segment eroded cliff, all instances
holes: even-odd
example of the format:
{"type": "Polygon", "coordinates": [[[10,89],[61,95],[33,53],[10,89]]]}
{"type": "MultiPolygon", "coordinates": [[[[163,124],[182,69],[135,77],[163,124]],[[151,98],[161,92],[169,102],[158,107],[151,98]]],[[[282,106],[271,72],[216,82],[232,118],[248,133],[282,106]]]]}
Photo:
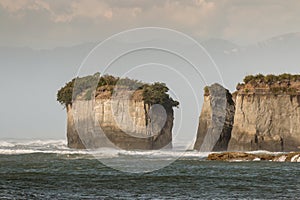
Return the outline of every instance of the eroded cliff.
{"type": "Polygon", "coordinates": [[[194,147],[194,149],[206,152],[213,151],[223,151],[227,150],[228,144],[231,137],[231,131],[234,119],[234,115],[235,109],[233,100],[231,95],[227,89],[218,84],[214,84],[209,87],[205,88],[204,102],[199,120],[199,124],[198,129],[196,141],[194,147]]]}
{"type": "Polygon", "coordinates": [[[72,148],[93,148],[108,147],[124,149],[159,149],[165,147],[169,149],[172,145],[173,110],[169,110],[167,113],[167,118],[161,130],[157,132],[152,131],[151,127],[154,126],[148,116],[149,106],[142,101],[136,101],[132,100],[128,101],[124,100],[96,99],[94,103],[90,101],[75,102],[77,103],[73,106],[76,106],[77,117],[74,117],[73,110],[71,107],[68,111],[68,128],[67,130],[68,146],[72,148]],[[92,106],[92,115],[86,118],[82,118],[79,116],[86,116],[86,109],[88,106],[92,106]],[[129,104],[129,117],[123,109],[128,109],[129,104]],[[76,126],[74,121],[74,120],[76,120],[76,126]],[[115,107],[112,105],[118,105],[115,107]]]}
{"type": "Polygon", "coordinates": [[[248,76],[244,78],[244,83],[237,85],[237,91],[233,93],[232,97],[227,91],[228,95],[225,97],[220,88],[219,92],[212,93],[213,88],[208,86],[209,92],[205,91],[204,102],[200,116],[197,137],[194,148],[201,151],[206,151],[211,149],[213,151],[245,151],[264,150],[277,152],[282,151],[299,151],[300,145],[300,75],[283,74],[278,76],[272,75],[263,76],[259,74],[255,76],[248,76]],[[225,123],[219,123],[224,115],[227,115],[225,123]],[[226,101],[228,106],[224,110],[224,101],[226,101]],[[221,136],[216,144],[217,135],[221,136]],[[215,98],[217,103],[213,104],[215,98]],[[223,126],[222,130],[219,126],[223,126]],[[215,146],[210,146],[215,143],[215,146]]]}
{"type": "MultiPolygon", "coordinates": [[[[101,85],[96,88],[95,95],[91,94],[88,89],[83,89],[77,95],[75,99],[71,103],[70,98],[70,88],[74,87],[74,84],[67,83],[65,87],[60,90],[58,94],[58,100],[67,107],[67,132],[68,146],[71,148],[86,148],[91,149],[105,147],[117,148],[129,150],[137,149],[141,149],[145,150],[154,149],[168,148],[172,147],[173,107],[179,104],[168,96],[170,95],[166,94],[168,90],[164,84],[156,83],[152,85],[143,85],[138,82],[139,87],[133,87],[134,89],[128,87],[128,83],[137,83],[137,81],[126,79],[126,88],[123,84],[115,91],[116,83],[109,85],[101,85]],[[89,98],[94,95],[96,98],[89,98]]],[[[102,82],[107,84],[107,80],[102,82]]],[[[81,81],[86,83],[86,80],[81,81]]]]}
{"type": "Polygon", "coordinates": [[[260,76],[262,77],[250,81],[245,84],[239,85],[235,94],[235,99],[236,107],[235,118],[230,142],[228,148],[229,151],[248,151],[257,150],[280,151],[294,151],[299,150],[300,144],[300,81],[288,78],[273,82],[266,82],[266,76],[260,76]]]}

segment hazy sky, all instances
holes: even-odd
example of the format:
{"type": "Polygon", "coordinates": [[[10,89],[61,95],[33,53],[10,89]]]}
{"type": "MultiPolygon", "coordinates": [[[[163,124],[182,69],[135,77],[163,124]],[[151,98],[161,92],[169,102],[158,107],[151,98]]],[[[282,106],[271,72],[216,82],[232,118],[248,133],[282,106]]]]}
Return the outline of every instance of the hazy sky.
{"type": "MultiPolygon", "coordinates": [[[[0,138],[65,138],[65,111],[56,101],[56,92],[66,82],[75,76],[82,60],[97,43],[118,32],[133,28],[151,26],[175,29],[191,36],[202,43],[207,49],[217,64],[222,75],[224,86],[234,91],[236,85],[246,74],[265,73],[299,73],[300,31],[300,0],[192,0],[188,1],[150,0],[65,0],[0,0],[0,86],[1,94],[0,103],[1,107],[0,118],[0,138]]],[[[195,134],[195,128],[191,124],[197,126],[199,113],[186,125],[193,128],[186,129],[187,134],[195,134]]],[[[137,59],[128,57],[127,67],[137,59]]],[[[175,60],[170,59],[175,65],[180,63],[175,60]]],[[[198,89],[198,95],[202,95],[202,89],[198,89]]],[[[124,67],[126,63],[119,62],[124,67]]],[[[186,74],[193,73],[187,70],[186,74]]],[[[211,76],[215,75],[213,70],[211,76]]],[[[196,86],[202,88],[200,84],[196,86]]]]}
{"type": "Polygon", "coordinates": [[[30,0],[0,0],[0,27],[1,32],[0,43],[1,46],[22,46],[38,48],[51,48],[59,46],[68,46],[88,42],[100,41],[114,33],[131,28],[145,26],[160,26],[175,29],[181,31],[199,39],[216,38],[226,39],[239,44],[248,44],[269,38],[278,35],[291,32],[298,32],[300,28],[300,0],[294,0],[189,0],[185,1],[169,0],[126,0],[122,1],[116,0],[30,0]]]}

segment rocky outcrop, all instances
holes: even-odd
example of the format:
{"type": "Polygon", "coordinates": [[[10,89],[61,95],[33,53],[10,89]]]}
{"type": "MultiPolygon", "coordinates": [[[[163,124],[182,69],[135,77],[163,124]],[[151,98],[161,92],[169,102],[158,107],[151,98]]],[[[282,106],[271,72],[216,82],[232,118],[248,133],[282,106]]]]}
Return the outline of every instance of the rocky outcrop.
{"type": "Polygon", "coordinates": [[[235,106],[231,95],[227,89],[218,84],[214,84],[209,87],[205,88],[204,102],[199,120],[199,124],[198,129],[196,141],[194,147],[194,149],[207,152],[212,151],[223,151],[227,150],[228,144],[231,137],[231,132],[234,119],[235,106]]]}
{"type": "Polygon", "coordinates": [[[246,76],[243,84],[238,84],[237,91],[231,96],[221,85],[214,85],[208,88],[205,93],[203,106],[199,121],[199,125],[196,142],[194,148],[201,151],[249,151],[264,150],[274,152],[282,152],[299,151],[300,145],[300,75],[283,74],[278,76],[272,75],[263,76],[259,74],[255,76],[246,76]],[[225,115],[225,122],[223,123],[225,115]]]}
{"type": "Polygon", "coordinates": [[[227,161],[231,162],[238,161],[265,161],[284,162],[300,162],[300,152],[294,152],[286,153],[274,154],[270,152],[266,153],[256,153],[236,152],[224,152],[222,153],[215,153],[209,154],[207,160],[222,161],[227,161]]]}
{"type": "Polygon", "coordinates": [[[288,88],[284,91],[293,91],[294,92],[283,92],[283,91],[275,92],[272,87],[261,84],[254,87],[248,84],[247,84],[238,90],[235,95],[235,101],[236,107],[235,118],[230,141],[228,148],[229,151],[251,151],[255,150],[280,151],[295,151],[299,150],[300,144],[300,95],[296,89],[299,86],[291,87],[294,83],[290,83],[280,88],[288,88]]]}
{"type": "Polygon", "coordinates": [[[73,104],[68,106],[67,112],[68,116],[67,132],[68,146],[72,148],[87,148],[91,149],[95,148],[108,147],[130,150],[135,149],[145,149],[143,150],[154,149],[168,148],[172,147],[173,110],[172,108],[157,107],[153,106],[151,107],[143,101],[142,94],[139,90],[132,93],[129,91],[122,91],[122,94],[115,96],[111,96],[109,91],[101,91],[96,94],[95,101],[89,100],[76,100],[73,104]]]}

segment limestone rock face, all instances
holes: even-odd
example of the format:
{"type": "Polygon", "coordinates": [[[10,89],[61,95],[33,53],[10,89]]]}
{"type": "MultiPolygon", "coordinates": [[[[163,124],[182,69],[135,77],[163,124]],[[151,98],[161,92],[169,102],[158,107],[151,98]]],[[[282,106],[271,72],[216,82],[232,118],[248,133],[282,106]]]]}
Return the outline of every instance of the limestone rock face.
{"type": "Polygon", "coordinates": [[[111,147],[129,150],[136,149],[142,149],[146,150],[151,149],[169,148],[172,147],[173,110],[172,108],[168,109],[161,109],[151,110],[148,104],[147,104],[140,98],[130,99],[115,97],[117,98],[96,97],[95,101],[81,101],[79,100],[73,103],[73,105],[68,107],[67,111],[68,117],[67,133],[68,139],[68,146],[72,148],[90,148],[111,147]]]}
{"type": "Polygon", "coordinates": [[[228,151],[248,151],[257,150],[280,151],[295,151],[299,150],[300,144],[300,95],[280,94],[274,94],[267,92],[245,93],[241,91],[238,91],[235,98],[236,108],[235,117],[230,143],[229,141],[228,151]]]}
{"type": "Polygon", "coordinates": [[[233,124],[234,118],[235,107],[233,102],[232,97],[228,90],[218,84],[214,84],[209,87],[204,97],[204,101],[200,117],[196,141],[194,147],[194,149],[207,152],[212,151],[223,151],[227,150],[228,143],[231,137],[231,132],[233,124]]]}
{"type": "Polygon", "coordinates": [[[76,129],[75,130],[74,118],[72,108],[73,107],[69,104],[66,109],[67,109],[67,133],[68,147],[72,148],[81,149],[85,149],[85,148],[80,138],[76,129]]]}

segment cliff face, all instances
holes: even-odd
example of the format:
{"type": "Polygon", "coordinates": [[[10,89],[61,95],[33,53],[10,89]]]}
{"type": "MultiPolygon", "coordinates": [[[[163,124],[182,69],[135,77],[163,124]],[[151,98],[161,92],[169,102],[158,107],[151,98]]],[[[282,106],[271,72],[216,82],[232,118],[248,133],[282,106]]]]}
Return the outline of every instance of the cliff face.
{"type": "Polygon", "coordinates": [[[218,84],[214,84],[206,89],[210,90],[205,92],[204,101],[200,117],[196,141],[194,147],[194,149],[207,152],[212,151],[223,151],[227,150],[228,144],[231,137],[231,132],[234,119],[234,115],[235,109],[231,94],[224,88],[218,84]]]}
{"type": "Polygon", "coordinates": [[[68,126],[67,130],[68,142],[68,146],[72,148],[90,148],[111,147],[129,150],[130,149],[159,149],[164,147],[168,148],[172,146],[173,111],[172,108],[164,110],[161,107],[150,110],[149,105],[144,102],[141,97],[141,94],[137,94],[133,99],[122,98],[124,94],[113,98],[109,95],[101,94],[96,97],[95,101],[78,100],[74,102],[72,108],[70,105],[67,110],[68,118],[68,126]],[[74,114],[74,110],[76,110],[76,114],[74,114]],[[79,138],[78,132],[81,134],[79,138]]]}
{"type": "Polygon", "coordinates": [[[75,127],[74,118],[72,107],[70,104],[68,104],[66,110],[67,108],[67,133],[68,147],[72,148],[81,149],[85,149],[85,148],[81,140],[75,127]]]}
{"type": "Polygon", "coordinates": [[[230,151],[268,150],[269,151],[294,151],[299,150],[300,142],[300,95],[284,94],[273,94],[267,91],[258,93],[259,92],[254,92],[247,94],[241,90],[237,92],[235,101],[236,103],[236,108],[234,124],[228,149],[230,151]]]}
{"type": "Polygon", "coordinates": [[[220,86],[215,84],[209,88],[204,97],[204,102],[199,121],[199,125],[196,142],[194,148],[201,151],[247,151],[264,150],[277,152],[284,151],[299,151],[300,145],[300,75],[284,75],[277,76],[271,75],[265,76],[261,75],[253,76],[247,76],[244,84],[238,84],[236,92],[231,96],[228,91],[220,86]],[[225,123],[221,123],[224,115],[225,115],[225,123]],[[226,102],[226,106],[224,108],[224,102],[226,102]],[[226,98],[223,97],[226,92],[226,98]]]}

